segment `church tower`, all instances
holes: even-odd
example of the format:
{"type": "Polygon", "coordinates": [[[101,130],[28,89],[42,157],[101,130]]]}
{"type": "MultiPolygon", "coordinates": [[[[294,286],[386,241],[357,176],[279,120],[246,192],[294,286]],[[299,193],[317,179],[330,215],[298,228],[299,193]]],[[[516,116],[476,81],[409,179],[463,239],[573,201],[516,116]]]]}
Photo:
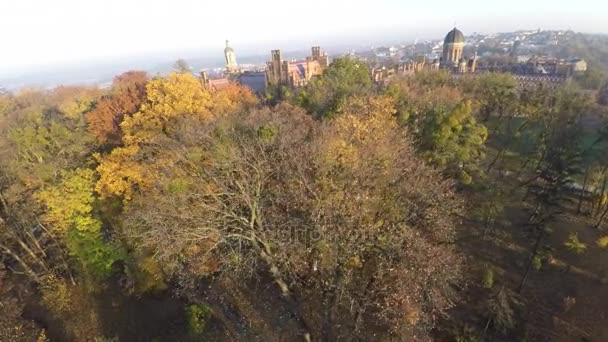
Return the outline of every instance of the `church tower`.
{"type": "Polygon", "coordinates": [[[234,50],[229,46],[229,42],[230,41],[226,40],[226,46],[224,51],[226,62],[226,72],[229,73],[234,73],[238,72],[238,66],[236,60],[236,56],[234,50]]]}
{"type": "Polygon", "coordinates": [[[444,68],[457,68],[462,58],[465,42],[464,36],[461,31],[455,28],[447,34],[445,38],[443,47],[442,66],[444,68]]]}

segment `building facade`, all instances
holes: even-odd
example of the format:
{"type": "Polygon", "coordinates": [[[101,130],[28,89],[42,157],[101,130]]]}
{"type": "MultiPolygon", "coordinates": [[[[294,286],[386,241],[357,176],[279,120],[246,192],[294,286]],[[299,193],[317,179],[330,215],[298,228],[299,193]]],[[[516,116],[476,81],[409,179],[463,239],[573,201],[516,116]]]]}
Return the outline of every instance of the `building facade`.
{"type": "Polygon", "coordinates": [[[276,86],[283,85],[293,87],[301,87],[306,85],[313,76],[321,75],[329,64],[329,59],[326,53],[323,53],[319,47],[312,47],[312,55],[301,61],[283,61],[281,50],[271,50],[271,61],[267,62],[266,76],[266,80],[269,86],[276,86]]]}

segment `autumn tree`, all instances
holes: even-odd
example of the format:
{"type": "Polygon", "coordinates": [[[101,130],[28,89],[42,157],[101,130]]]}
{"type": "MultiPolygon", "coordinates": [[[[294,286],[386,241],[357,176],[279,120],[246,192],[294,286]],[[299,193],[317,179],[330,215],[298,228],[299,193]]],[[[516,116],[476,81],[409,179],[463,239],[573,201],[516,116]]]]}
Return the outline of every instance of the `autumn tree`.
{"type": "Polygon", "coordinates": [[[95,198],[93,194],[95,175],[93,170],[89,168],[95,139],[88,133],[84,116],[93,106],[99,94],[95,89],[62,87],[39,95],[43,102],[21,105],[20,101],[27,100],[17,96],[14,110],[21,112],[6,128],[4,144],[10,157],[3,159],[0,165],[2,184],[0,191],[2,202],[2,217],[7,229],[3,231],[3,250],[22,265],[37,283],[42,277],[57,272],[74,280],[72,270],[78,268],[80,275],[108,274],[111,266],[118,257],[110,257],[112,249],[102,236],[100,220],[93,215],[95,198]],[[47,264],[51,262],[60,267],[51,268],[47,264]]]}
{"type": "MultiPolygon", "coordinates": [[[[51,270],[51,260],[48,256],[53,245],[48,243],[48,239],[41,239],[32,228],[34,224],[34,215],[29,208],[22,206],[12,198],[10,186],[13,180],[3,169],[0,174],[0,255],[8,256],[16,263],[21,271],[33,282],[40,282],[51,270]]],[[[55,266],[67,266],[60,263],[56,263],[55,266]]],[[[61,249],[54,251],[61,254],[61,249]]],[[[44,227],[38,226],[37,229],[40,230],[44,227]]]]}
{"type": "Polygon", "coordinates": [[[112,246],[104,240],[102,232],[102,222],[93,212],[95,202],[94,189],[95,184],[94,171],[89,169],[78,169],[62,172],[60,181],[55,185],[47,187],[35,195],[36,199],[47,209],[42,221],[53,228],[53,233],[64,241],[70,254],[79,262],[84,274],[88,274],[99,278],[108,277],[111,273],[113,264],[121,258],[119,249],[112,246]]]}
{"type": "MultiPolygon", "coordinates": [[[[162,139],[162,155],[170,154],[175,162],[153,168],[152,184],[131,194],[131,200],[125,204],[124,224],[132,242],[143,249],[150,249],[167,272],[189,284],[201,277],[214,275],[213,279],[240,279],[244,283],[252,276],[267,273],[284,300],[279,312],[285,310],[294,318],[293,334],[319,339],[366,338],[381,335],[402,338],[422,338],[434,324],[432,312],[443,312],[451,306],[450,283],[459,281],[458,258],[449,246],[454,234],[452,214],[461,208],[448,182],[416,156],[406,132],[397,125],[392,102],[385,98],[361,98],[341,107],[340,116],[328,123],[320,123],[296,108],[286,105],[208,122],[190,119],[178,128],[174,139],[162,139]]],[[[147,150],[154,147],[141,145],[142,153],[150,155],[147,150]]],[[[240,291],[236,282],[226,292],[240,291]]]]}
{"type": "Polygon", "coordinates": [[[120,124],[125,116],[131,115],[138,111],[146,98],[145,87],[149,79],[145,72],[137,71],[130,71],[115,77],[110,94],[98,101],[94,110],[86,114],[89,132],[94,135],[99,144],[114,146],[121,144],[122,132],[120,128],[120,124]]]}
{"type": "Polygon", "coordinates": [[[223,90],[213,93],[202,87],[199,81],[191,75],[173,73],[164,78],[157,78],[149,82],[146,87],[147,98],[139,111],[131,116],[126,117],[121,125],[123,133],[124,147],[116,148],[107,156],[99,156],[100,164],[97,170],[100,174],[100,180],[95,188],[103,197],[122,196],[130,198],[134,188],[145,188],[152,177],[150,167],[156,163],[170,165],[174,158],[158,145],[168,139],[179,139],[180,131],[186,121],[205,123],[234,112],[245,110],[255,105],[257,101],[250,91],[237,85],[232,85],[223,90]],[[143,156],[151,153],[156,154],[150,166],[141,162],[143,156]],[[143,146],[155,148],[143,150],[143,146]]]}
{"type": "Polygon", "coordinates": [[[464,96],[461,90],[453,85],[449,78],[449,74],[442,72],[422,72],[410,77],[397,77],[393,78],[386,89],[385,94],[391,97],[394,101],[397,112],[398,121],[409,128],[412,133],[418,135],[422,130],[425,118],[425,113],[438,106],[450,108],[464,100],[464,96]]]}
{"type": "Polygon", "coordinates": [[[258,104],[258,100],[254,93],[247,87],[241,86],[235,83],[230,83],[230,84],[217,90],[212,93],[212,106],[211,111],[214,112],[216,116],[221,116],[250,109],[258,104]]]}
{"type": "Polygon", "coordinates": [[[454,87],[456,84],[450,72],[444,70],[434,71],[424,70],[417,73],[412,77],[406,77],[400,81],[406,79],[408,84],[415,88],[427,91],[436,91],[437,89],[454,87]]]}

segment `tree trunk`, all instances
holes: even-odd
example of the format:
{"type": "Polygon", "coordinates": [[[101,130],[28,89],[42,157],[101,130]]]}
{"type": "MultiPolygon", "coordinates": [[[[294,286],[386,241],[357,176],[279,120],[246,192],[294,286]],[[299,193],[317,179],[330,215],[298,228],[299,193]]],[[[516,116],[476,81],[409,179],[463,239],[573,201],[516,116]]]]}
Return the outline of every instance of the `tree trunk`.
{"type": "Polygon", "coordinates": [[[48,272],[49,270],[44,260],[37,255],[30,249],[28,245],[23,242],[20,238],[16,239],[19,244],[27,253],[43,270],[48,272]]]}
{"type": "Polygon", "coordinates": [[[595,216],[599,215],[600,213],[604,195],[606,188],[607,178],[607,174],[605,170],[602,184],[602,188],[598,199],[597,202],[597,206],[595,216]]]}
{"type": "Polygon", "coordinates": [[[298,303],[294,298],[287,284],[282,277],[279,270],[274,261],[271,255],[271,251],[269,246],[258,238],[254,238],[252,241],[260,256],[269,267],[269,271],[275,282],[279,286],[283,298],[288,305],[291,312],[294,316],[300,327],[304,341],[309,342],[311,341],[310,329],[304,320],[300,311],[298,303]]]}
{"type": "Polygon", "coordinates": [[[590,168],[590,165],[587,165],[585,172],[583,184],[580,194],[577,209],[577,214],[580,214],[583,200],[586,188],[587,181],[590,168]]]}
{"type": "Polygon", "coordinates": [[[482,238],[485,238],[487,235],[490,229],[490,220],[489,215],[485,217],[484,224],[484,229],[482,233],[482,238]]]}
{"type": "Polygon", "coordinates": [[[534,258],[537,254],[539,248],[543,237],[544,235],[544,229],[542,229],[537,237],[531,256],[529,259],[527,267],[518,287],[518,293],[521,293],[533,264],[534,258]]]}
{"type": "Polygon", "coordinates": [[[333,285],[330,289],[325,297],[324,313],[325,319],[322,328],[322,336],[325,341],[330,341],[334,340],[333,331],[333,324],[334,310],[337,299],[337,289],[341,286],[342,280],[342,276],[341,265],[338,265],[334,279],[333,285]]]}
{"type": "MultiPolygon", "coordinates": [[[[364,310],[364,306],[363,304],[366,300],[370,290],[374,284],[376,280],[375,271],[370,276],[370,277],[360,297],[361,301],[358,308],[353,320],[354,325],[353,329],[351,333],[351,337],[359,332],[359,323],[363,314],[364,310]]],[[[373,266],[376,267],[376,265],[373,266]]]]}
{"type": "Polygon", "coordinates": [[[10,249],[9,248],[4,246],[0,246],[5,252],[18,262],[25,271],[32,279],[35,283],[40,283],[40,278],[36,272],[22,259],[15,253],[10,249]]]}
{"type": "Polygon", "coordinates": [[[3,196],[2,192],[0,192],[0,206],[1,204],[0,211],[0,217],[4,218],[9,216],[9,210],[8,205],[3,196]]]}
{"type": "Polygon", "coordinates": [[[608,205],[606,205],[604,210],[601,215],[598,221],[595,226],[596,229],[598,229],[601,225],[605,217],[608,212],[608,205]]]}
{"type": "Polygon", "coordinates": [[[503,147],[498,153],[496,156],[488,166],[486,171],[489,173],[495,164],[500,158],[504,152],[506,148],[507,147],[503,147]]]}
{"type": "Polygon", "coordinates": [[[531,158],[527,158],[518,171],[517,176],[516,174],[516,179],[520,179],[518,178],[522,175],[521,174],[531,160],[531,158]]]}

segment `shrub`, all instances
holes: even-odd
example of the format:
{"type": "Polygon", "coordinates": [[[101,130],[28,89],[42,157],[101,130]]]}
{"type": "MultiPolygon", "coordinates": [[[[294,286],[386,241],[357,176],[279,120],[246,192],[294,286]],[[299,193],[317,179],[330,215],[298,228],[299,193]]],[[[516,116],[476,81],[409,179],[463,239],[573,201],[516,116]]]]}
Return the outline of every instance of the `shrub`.
{"type": "Polygon", "coordinates": [[[211,314],[211,310],[207,306],[200,304],[192,304],[187,307],[188,329],[189,333],[192,338],[196,338],[201,336],[204,331],[207,321],[211,314]]]}
{"type": "Polygon", "coordinates": [[[535,255],[533,258],[532,262],[532,266],[536,271],[540,271],[540,270],[542,266],[542,257],[539,255],[535,255]]]}
{"type": "Polygon", "coordinates": [[[571,233],[568,239],[564,244],[567,248],[573,251],[578,254],[582,253],[587,249],[587,245],[579,241],[577,234],[578,233],[571,233]]]}
{"type": "Polygon", "coordinates": [[[483,277],[482,284],[484,288],[490,289],[493,287],[494,283],[494,272],[492,268],[487,266],[485,267],[483,277]]]}
{"type": "Polygon", "coordinates": [[[608,248],[608,236],[604,236],[597,240],[597,245],[601,248],[608,248]]]}
{"type": "Polygon", "coordinates": [[[489,315],[492,319],[494,327],[503,334],[514,327],[515,322],[514,321],[515,312],[513,307],[520,304],[517,298],[513,293],[501,288],[501,290],[489,299],[488,306],[488,311],[489,315]]]}
{"type": "Polygon", "coordinates": [[[71,296],[71,292],[67,283],[62,279],[52,274],[44,278],[40,288],[42,295],[42,300],[46,307],[57,313],[63,313],[69,311],[72,305],[71,296]]]}
{"type": "Polygon", "coordinates": [[[467,324],[465,324],[461,329],[460,331],[456,332],[455,341],[458,342],[481,342],[482,340],[479,335],[475,328],[467,324]]]}

